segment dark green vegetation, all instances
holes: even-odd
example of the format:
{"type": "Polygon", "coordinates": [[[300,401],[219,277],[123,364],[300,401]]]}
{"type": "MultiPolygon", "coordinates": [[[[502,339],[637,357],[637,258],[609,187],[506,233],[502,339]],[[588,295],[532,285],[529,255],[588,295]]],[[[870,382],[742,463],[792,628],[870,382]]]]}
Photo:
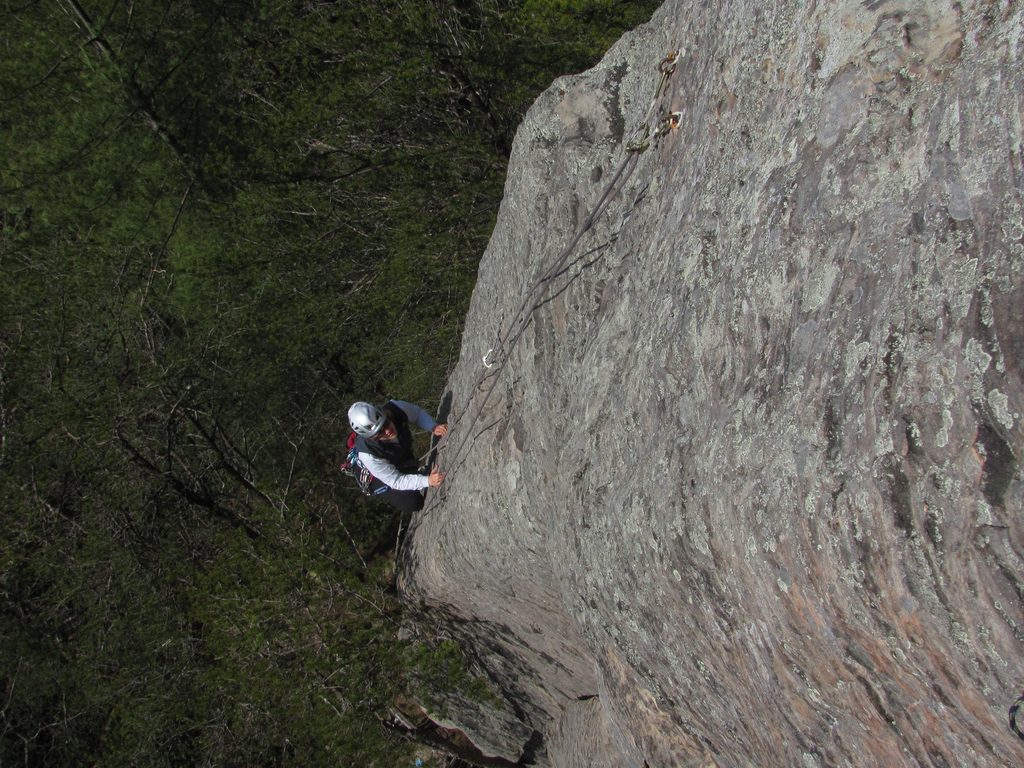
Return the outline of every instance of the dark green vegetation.
{"type": "Polygon", "coordinates": [[[645,20],[656,4],[592,0],[332,1],[320,0],[0,0],[0,496],[0,765],[406,765],[410,747],[380,722],[396,695],[466,675],[451,666],[451,648],[396,637],[403,615],[389,586],[397,519],[357,496],[336,470],[349,401],[396,396],[435,406],[454,358],[478,259],[494,222],[512,133],[530,101],[558,74],[585,69],[626,28],[645,20]]]}

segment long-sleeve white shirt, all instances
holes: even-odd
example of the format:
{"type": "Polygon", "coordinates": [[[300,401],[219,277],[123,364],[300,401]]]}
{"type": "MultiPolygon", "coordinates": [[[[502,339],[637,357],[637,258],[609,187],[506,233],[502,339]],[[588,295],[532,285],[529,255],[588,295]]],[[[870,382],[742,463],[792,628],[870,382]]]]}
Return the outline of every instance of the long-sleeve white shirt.
{"type": "MultiPolygon", "coordinates": [[[[429,485],[429,481],[427,476],[414,473],[402,473],[392,463],[367,452],[359,452],[358,456],[361,463],[375,478],[393,489],[403,491],[412,491],[426,489],[429,485]]],[[[389,401],[400,408],[412,422],[425,431],[432,431],[436,425],[436,421],[426,412],[417,405],[398,400],[389,401]]]]}

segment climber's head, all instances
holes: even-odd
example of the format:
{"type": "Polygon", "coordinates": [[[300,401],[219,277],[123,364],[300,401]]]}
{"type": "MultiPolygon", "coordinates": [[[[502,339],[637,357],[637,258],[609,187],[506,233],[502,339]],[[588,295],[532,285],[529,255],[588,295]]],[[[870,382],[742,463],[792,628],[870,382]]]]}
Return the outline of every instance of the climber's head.
{"type": "Polygon", "coordinates": [[[366,437],[374,437],[380,432],[387,420],[383,412],[378,408],[366,402],[356,402],[349,408],[348,415],[351,428],[356,434],[366,437]]]}
{"type": "Polygon", "coordinates": [[[390,441],[395,439],[397,435],[397,430],[393,421],[386,418],[384,422],[381,426],[376,436],[377,440],[390,441]]]}

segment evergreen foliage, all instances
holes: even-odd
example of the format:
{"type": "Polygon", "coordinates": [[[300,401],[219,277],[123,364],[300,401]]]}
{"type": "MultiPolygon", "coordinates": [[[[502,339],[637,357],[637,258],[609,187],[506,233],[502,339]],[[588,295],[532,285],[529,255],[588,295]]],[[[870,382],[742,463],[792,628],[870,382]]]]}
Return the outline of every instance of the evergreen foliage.
{"type": "Polygon", "coordinates": [[[399,640],[401,612],[389,587],[397,519],[347,486],[337,472],[350,401],[396,396],[433,406],[455,357],[477,263],[493,224],[514,129],[531,100],[557,75],[588,67],[623,30],[647,18],[656,4],[601,0],[111,0],[0,0],[0,489],[5,507],[0,522],[0,765],[402,765],[411,747],[380,723],[396,695],[423,685],[475,687],[449,645],[399,640]]]}

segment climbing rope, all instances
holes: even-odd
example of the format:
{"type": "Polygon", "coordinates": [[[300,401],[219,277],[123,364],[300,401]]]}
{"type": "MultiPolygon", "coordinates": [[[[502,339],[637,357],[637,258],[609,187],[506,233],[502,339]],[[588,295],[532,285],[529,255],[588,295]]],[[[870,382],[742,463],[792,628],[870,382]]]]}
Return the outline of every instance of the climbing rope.
{"type": "MultiPolygon", "coordinates": [[[[683,50],[674,50],[658,63],[657,69],[659,77],[651,103],[630,139],[625,142],[625,155],[591,212],[555,260],[533,281],[508,324],[500,326],[493,344],[482,357],[482,368],[471,389],[470,402],[449,425],[450,436],[466,416],[472,415],[466,421],[466,428],[472,429],[488,405],[511,353],[532,319],[534,312],[547,301],[544,297],[549,283],[572,266],[566,264],[584,236],[604,214],[618,191],[623,187],[635,169],[640,155],[650,147],[652,139],[659,139],[679,127],[683,113],[662,111],[652,130],[652,118],[682,55],[683,50]],[[486,390],[481,390],[489,380],[486,390]]],[[[464,453],[490,425],[476,433],[463,438],[450,461],[449,476],[459,469],[464,458],[464,453]]],[[[447,447],[447,435],[434,444],[421,461],[447,447]]]]}

